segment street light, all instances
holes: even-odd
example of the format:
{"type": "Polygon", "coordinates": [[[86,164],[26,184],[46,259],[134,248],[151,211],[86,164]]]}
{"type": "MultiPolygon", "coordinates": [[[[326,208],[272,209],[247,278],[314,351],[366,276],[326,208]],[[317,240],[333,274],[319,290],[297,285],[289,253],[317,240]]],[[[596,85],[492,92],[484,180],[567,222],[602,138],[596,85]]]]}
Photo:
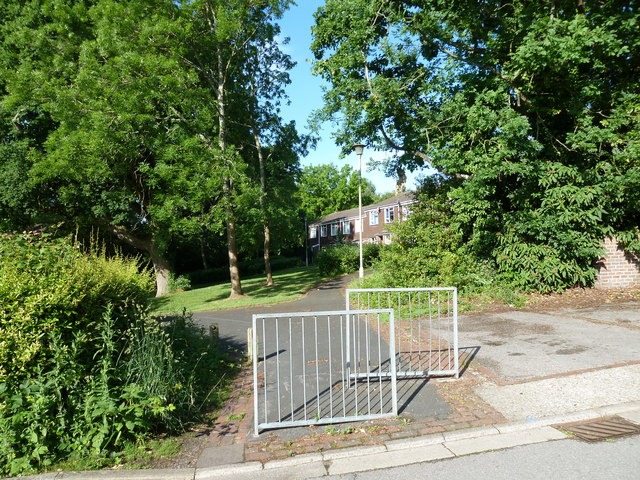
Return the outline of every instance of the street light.
{"type": "Polygon", "coordinates": [[[362,189],[361,185],[362,175],[362,156],[364,148],[367,145],[361,144],[354,144],[352,148],[353,148],[355,152],[359,159],[359,175],[358,186],[359,208],[359,215],[358,219],[359,231],[359,278],[363,278],[364,274],[363,263],[363,253],[362,232],[363,228],[362,215],[362,189]]]}

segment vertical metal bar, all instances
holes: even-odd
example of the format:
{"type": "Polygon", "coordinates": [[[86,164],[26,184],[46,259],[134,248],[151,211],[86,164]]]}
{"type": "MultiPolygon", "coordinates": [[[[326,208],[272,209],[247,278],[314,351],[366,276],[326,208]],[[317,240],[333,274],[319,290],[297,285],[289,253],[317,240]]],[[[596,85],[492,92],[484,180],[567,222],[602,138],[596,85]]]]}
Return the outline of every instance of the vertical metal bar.
{"type": "Polygon", "coordinates": [[[411,370],[413,370],[413,322],[411,298],[411,292],[407,292],[408,298],[407,297],[408,305],[408,315],[409,319],[410,337],[410,342],[409,365],[411,370]]]}
{"type": "Polygon", "coordinates": [[[451,350],[453,347],[452,337],[451,333],[452,329],[451,309],[450,307],[451,293],[447,290],[447,369],[450,370],[452,369],[451,350]]]}
{"type": "Polygon", "coordinates": [[[306,363],[305,340],[305,327],[304,329],[305,322],[305,318],[303,315],[301,318],[301,324],[302,358],[302,365],[303,379],[302,377],[303,385],[303,404],[304,420],[307,420],[307,410],[306,377],[306,363]]]}
{"type": "MultiPolygon", "coordinates": [[[[348,383],[347,386],[349,389],[351,385],[351,372],[352,368],[351,361],[350,328],[349,321],[349,316],[347,313],[346,330],[346,360],[347,380],[348,383]]],[[[347,292],[347,307],[346,311],[349,312],[349,297],[347,292]]],[[[358,292],[358,302],[360,295],[358,292]]]]}
{"type": "MultiPolygon", "coordinates": [[[[438,330],[441,331],[442,329],[441,304],[440,295],[440,291],[437,291],[437,302],[438,307],[437,308],[438,330]]],[[[442,366],[441,362],[442,358],[441,347],[441,339],[442,335],[438,335],[438,369],[442,371],[442,366]]]]}
{"type": "Polygon", "coordinates": [[[264,414],[265,412],[264,419],[264,423],[268,422],[267,397],[267,385],[268,381],[267,372],[267,365],[266,342],[267,344],[265,329],[265,323],[266,319],[264,318],[262,319],[263,341],[263,361],[264,383],[264,409],[265,407],[264,414]]]}
{"type": "Polygon", "coordinates": [[[258,363],[257,338],[257,319],[255,313],[252,317],[252,322],[253,336],[252,340],[253,346],[252,345],[253,359],[253,380],[254,402],[254,432],[257,437],[258,434],[259,414],[259,410],[258,403],[259,405],[258,378],[258,363]]]}
{"type": "Polygon", "coordinates": [[[328,314],[327,318],[328,344],[328,358],[329,378],[329,382],[328,387],[329,395],[330,417],[333,418],[333,393],[332,370],[332,361],[333,357],[332,352],[332,341],[331,326],[330,317],[328,314]]]}
{"type": "Polygon", "coordinates": [[[280,383],[281,385],[280,376],[280,360],[279,337],[279,318],[275,318],[275,324],[276,346],[276,373],[277,395],[278,421],[282,421],[281,408],[281,396],[280,383]]]}
{"type": "Polygon", "coordinates": [[[433,348],[432,341],[433,337],[432,318],[432,304],[431,291],[428,291],[428,301],[429,323],[429,363],[428,372],[432,371],[433,357],[433,348]]]}
{"type": "Polygon", "coordinates": [[[291,421],[295,420],[294,419],[294,393],[293,370],[294,356],[293,352],[292,329],[292,319],[290,315],[288,320],[289,326],[289,348],[288,346],[289,354],[290,380],[290,393],[291,421]]]}
{"type": "Polygon", "coordinates": [[[454,358],[455,378],[459,378],[459,360],[458,327],[458,323],[457,300],[457,288],[454,288],[453,293],[453,317],[454,325],[453,323],[454,335],[454,358]]]}
{"type": "MultiPolygon", "coordinates": [[[[343,334],[344,326],[343,327],[344,316],[340,314],[340,336],[341,358],[341,365],[340,369],[341,375],[341,388],[342,394],[343,412],[343,416],[346,416],[346,404],[345,393],[346,389],[345,382],[345,368],[344,343],[344,338],[343,334]]],[[[349,375],[348,377],[349,372],[347,370],[347,380],[350,384],[349,375]]],[[[347,318],[348,320],[348,313],[347,318]]]]}
{"type": "Polygon", "coordinates": [[[422,313],[421,309],[422,291],[418,291],[418,336],[419,340],[418,347],[418,356],[419,360],[418,365],[418,370],[422,370],[422,365],[423,361],[422,354],[423,350],[422,345],[422,336],[421,327],[422,321],[421,319],[422,313]]]}
{"type": "Polygon", "coordinates": [[[315,349],[315,360],[316,382],[316,387],[317,409],[317,416],[319,420],[321,413],[320,397],[319,370],[318,360],[319,362],[318,354],[318,331],[317,316],[314,316],[314,327],[315,349]]]}
{"type": "Polygon", "coordinates": [[[370,384],[371,371],[370,350],[370,328],[368,314],[364,316],[366,320],[365,327],[366,355],[366,363],[367,369],[366,373],[367,385],[367,403],[368,415],[372,414],[371,413],[371,407],[370,384]]]}
{"type": "MultiPolygon", "coordinates": [[[[357,360],[354,364],[354,381],[355,403],[355,415],[358,416],[358,380],[359,354],[359,350],[356,350],[357,346],[355,343],[356,341],[356,336],[354,333],[354,350],[357,360]]],[[[356,315],[351,315],[352,321],[355,322],[356,315]]],[[[356,325],[354,323],[353,328],[355,334],[356,325]]],[[[359,336],[358,339],[359,341],[359,336]]]]}
{"type": "Polygon", "coordinates": [[[377,314],[378,348],[378,360],[379,386],[380,408],[380,414],[384,413],[383,412],[382,377],[382,364],[381,341],[381,317],[380,313],[377,314]]]}
{"type": "Polygon", "coordinates": [[[391,372],[392,402],[393,414],[398,415],[397,383],[397,375],[395,357],[395,347],[394,328],[395,324],[394,313],[392,309],[390,312],[390,329],[389,355],[391,360],[390,364],[391,372]]]}
{"type": "Polygon", "coordinates": [[[398,344],[397,345],[397,350],[398,360],[402,363],[402,321],[401,304],[401,300],[400,293],[398,290],[397,295],[397,303],[396,301],[397,309],[397,329],[399,329],[395,332],[398,344]]]}

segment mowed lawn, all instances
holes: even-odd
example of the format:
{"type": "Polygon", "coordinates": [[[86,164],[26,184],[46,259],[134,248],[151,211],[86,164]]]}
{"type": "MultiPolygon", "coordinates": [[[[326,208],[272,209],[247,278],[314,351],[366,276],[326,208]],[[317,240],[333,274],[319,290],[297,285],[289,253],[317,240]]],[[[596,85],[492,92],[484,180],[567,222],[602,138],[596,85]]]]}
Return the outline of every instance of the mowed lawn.
{"type": "Polygon", "coordinates": [[[228,299],[231,289],[230,283],[218,284],[177,293],[153,299],[151,303],[153,314],[167,314],[182,313],[185,308],[189,312],[237,308],[285,302],[294,300],[302,295],[322,280],[317,267],[298,267],[275,272],[273,276],[275,285],[271,287],[265,287],[265,274],[242,278],[243,291],[246,297],[232,300],[228,299]]]}

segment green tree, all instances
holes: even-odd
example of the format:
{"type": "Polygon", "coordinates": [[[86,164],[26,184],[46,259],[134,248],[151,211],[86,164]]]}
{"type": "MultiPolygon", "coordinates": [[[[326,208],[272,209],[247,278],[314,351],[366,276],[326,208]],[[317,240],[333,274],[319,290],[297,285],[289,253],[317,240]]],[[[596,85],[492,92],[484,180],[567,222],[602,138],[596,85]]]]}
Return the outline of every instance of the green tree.
{"type": "MultiPolygon", "coordinates": [[[[359,174],[346,165],[339,170],[333,164],[323,164],[325,165],[309,166],[304,168],[298,185],[298,194],[300,205],[309,220],[315,219],[333,212],[358,207],[358,188],[359,174]]],[[[371,204],[376,200],[375,187],[368,179],[362,178],[362,199],[363,205],[371,204]]]]}
{"type": "Polygon", "coordinates": [[[237,262],[236,211],[257,189],[249,174],[245,140],[251,138],[251,127],[244,121],[252,111],[249,81],[258,84],[257,64],[262,72],[276,71],[274,58],[284,64],[287,57],[263,56],[275,44],[276,22],[289,1],[180,2],[139,0],[123,3],[110,0],[84,1],[42,0],[21,6],[13,2],[1,2],[0,51],[0,140],[0,183],[10,187],[0,194],[3,228],[14,230],[38,223],[66,221],[70,229],[76,225],[104,229],[125,243],[148,253],[156,272],[158,296],[166,292],[171,268],[171,245],[191,238],[203,243],[206,236],[226,230],[233,295],[242,294],[237,262]]]}
{"type": "Polygon", "coordinates": [[[46,192],[47,196],[37,207],[52,217],[104,228],[121,240],[148,253],[155,269],[158,296],[166,292],[170,268],[166,255],[169,241],[175,231],[194,227],[191,214],[210,208],[222,179],[215,159],[207,155],[195,132],[207,121],[207,113],[200,108],[203,96],[195,74],[183,65],[185,21],[173,2],[126,2],[98,1],[94,3],[53,1],[31,3],[23,9],[7,8],[2,33],[2,64],[4,81],[3,116],[13,119],[15,135],[27,146],[25,177],[35,191],[46,192]],[[35,116],[45,127],[31,133],[30,123],[35,116]]]}
{"type": "MultiPolygon", "coordinates": [[[[240,150],[245,138],[259,139],[256,114],[251,101],[262,95],[261,91],[255,92],[265,83],[270,82],[263,75],[274,67],[273,78],[291,66],[290,61],[274,45],[279,30],[274,23],[291,4],[291,0],[234,0],[230,1],[198,1],[189,3],[185,8],[193,12],[194,20],[190,34],[191,62],[215,101],[217,127],[210,132],[201,132],[202,138],[215,155],[214,144],[223,163],[223,196],[231,286],[231,297],[243,295],[238,264],[238,254],[235,204],[239,201],[237,185],[247,181],[246,160],[240,150]],[[249,123],[232,120],[236,118],[249,118],[249,123]]],[[[263,203],[264,193],[258,196],[263,203]]],[[[262,153],[258,142],[258,153],[262,153]]]]}
{"type": "Polygon", "coordinates": [[[640,155],[638,134],[640,123],[640,34],[636,1],[558,0],[545,2],[513,1],[476,2],[330,0],[317,13],[313,47],[316,73],[330,82],[320,118],[342,118],[337,138],[346,150],[356,138],[379,148],[394,148],[398,154],[390,169],[417,169],[429,164],[445,175],[444,186],[453,205],[449,222],[461,231],[469,252],[480,258],[492,258],[502,272],[522,287],[546,290],[593,283],[595,276],[594,263],[601,251],[600,243],[606,235],[615,235],[632,250],[639,250],[640,155]]]}

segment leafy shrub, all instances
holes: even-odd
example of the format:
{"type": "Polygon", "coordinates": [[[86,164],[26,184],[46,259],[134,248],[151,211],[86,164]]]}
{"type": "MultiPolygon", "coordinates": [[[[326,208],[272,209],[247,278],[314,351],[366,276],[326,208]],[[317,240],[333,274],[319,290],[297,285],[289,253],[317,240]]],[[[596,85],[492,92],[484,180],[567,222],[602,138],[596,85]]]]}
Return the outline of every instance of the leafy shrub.
{"type": "Polygon", "coordinates": [[[169,289],[172,293],[180,291],[185,291],[191,289],[191,281],[189,277],[183,275],[177,276],[172,273],[169,280],[169,289]]]}
{"type": "Polygon", "coordinates": [[[121,451],[128,443],[138,442],[152,432],[177,430],[221,397],[220,379],[233,372],[233,366],[185,316],[165,320],[162,324],[148,316],[144,307],[135,303],[147,300],[153,283],[149,272],[139,272],[137,261],[118,257],[109,259],[96,250],[83,254],[70,241],[48,241],[4,235],[0,248],[0,340],[0,474],[16,475],[42,470],[60,460],[91,457],[99,459],[98,465],[117,462],[121,451]]]}
{"type": "MultiPolygon", "coordinates": [[[[321,275],[328,276],[332,276],[354,272],[359,270],[359,244],[340,244],[338,245],[326,247],[319,252],[317,259],[317,264],[321,275]]],[[[366,269],[370,267],[379,259],[381,248],[379,244],[363,244],[363,265],[366,269]]]]}
{"type": "Polygon", "coordinates": [[[394,236],[393,243],[381,250],[375,274],[364,279],[363,286],[370,287],[418,287],[451,286],[461,288],[491,283],[494,271],[487,263],[479,261],[465,248],[460,231],[450,221],[449,203],[439,195],[421,197],[421,202],[413,207],[411,216],[407,220],[390,225],[390,229],[394,236]]]}

